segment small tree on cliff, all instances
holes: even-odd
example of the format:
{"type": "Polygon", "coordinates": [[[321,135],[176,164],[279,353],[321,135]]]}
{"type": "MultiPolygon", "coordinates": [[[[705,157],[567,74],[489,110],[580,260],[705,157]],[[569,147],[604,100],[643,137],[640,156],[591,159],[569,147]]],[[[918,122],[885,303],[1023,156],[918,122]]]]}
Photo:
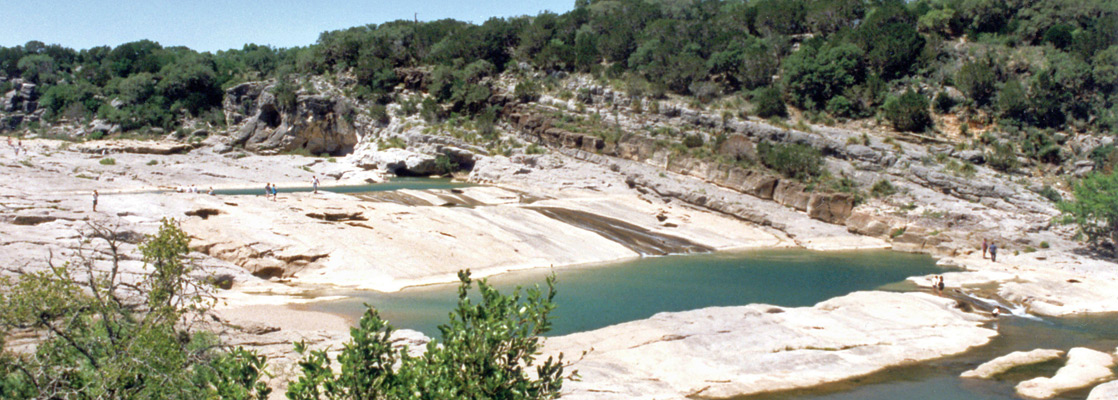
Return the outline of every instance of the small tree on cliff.
{"type": "Polygon", "coordinates": [[[1062,222],[1075,224],[1091,244],[1108,246],[1112,248],[1118,243],[1118,170],[1108,172],[1096,172],[1088,175],[1073,185],[1074,201],[1062,202],[1058,205],[1059,209],[1064,212],[1062,222]]]}
{"type": "MultiPolygon", "coordinates": [[[[467,270],[459,273],[458,305],[447,324],[439,326],[443,340],[433,340],[427,344],[425,353],[419,357],[410,357],[405,349],[393,350],[390,340],[393,329],[370,307],[351,333],[352,341],[346,344],[336,360],[341,365],[337,373],[329,365],[333,362],[324,350],[308,352],[301,363],[302,375],[288,387],[287,398],[294,400],[341,399],[558,399],[564,377],[561,353],[557,360],[550,357],[541,365],[533,365],[540,350],[540,336],[551,329],[550,313],[555,307],[552,301],[556,293],[554,275],[547,279],[548,290],[545,295],[538,286],[527,290],[527,298],[521,301],[521,289],[517,288],[512,295],[502,295],[483,280],[479,281],[480,303],[474,304],[468,296],[472,283],[467,270]],[[534,366],[536,372],[530,375],[526,369],[534,366]]],[[[296,350],[305,354],[306,347],[297,343],[296,350]]]]}

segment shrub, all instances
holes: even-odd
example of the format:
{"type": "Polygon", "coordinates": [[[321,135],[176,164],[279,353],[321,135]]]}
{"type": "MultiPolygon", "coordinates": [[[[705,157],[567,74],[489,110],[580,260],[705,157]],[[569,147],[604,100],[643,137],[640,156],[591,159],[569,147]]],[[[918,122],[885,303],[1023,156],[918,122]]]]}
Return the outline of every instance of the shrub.
{"type": "Polygon", "coordinates": [[[1009,143],[999,143],[994,145],[992,154],[987,158],[987,162],[991,167],[1004,172],[1011,172],[1017,169],[1019,165],[1013,146],[1009,143]]]}
{"type": "Polygon", "coordinates": [[[277,83],[273,88],[273,93],[281,110],[294,110],[297,100],[297,86],[293,83],[294,78],[290,76],[279,79],[277,83]]]}
{"type": "Polygon", "coordinates": [[[763,141],[756,147],[761,162],[766,166],[777,171],[786,177],[798,180],[805,181],[821,175],[823,160],[820,151],[810,146],[799,144],[773,144],[767,141],[763,141]]]}
{"type": "Polygon", "coordinates": [[[387,106],[380,104],[373,104],[369,109],[370,117],[379,124],[383,125],[387,125],[391,121],[390,116],[387,110],[387,106]]]}
{"type": "Polygon", "coordinates": [[[151,166],[157,165],[158,163],[158,161],[153,159],[154,160],[149,160],[146,164],[146,165],[151,166]]]}
{"type": "Polygon", "coordinates": [[[1043,249],[1048,249],[1050,246],[1049,242],[1046,241],[1042,241],[1039,245],[1040,248],[1043,249]]]}
{"type": "Polygon", "coordinates": [[[988,101],[994,92],[996,80],[993,69],[988,62],[967,62],[959,71],[956,75],[954,81],[965,95],[980,105],[985,105],[988,101]]]}
{"type": "Polygon", "coordinates": [[[882,179],[876,182],[871,188],[871,196],[876,197],[887,197],[892,195],[897,192],[896,188],[890,181],[882,179]]]}
{"type": "Polygon", "coordinates": [[[521,81],[514,87],[514,96],[521,102],[528,103],[526,102],[536,101],[540,97],[539,88],[537,84],[531,81],[521,81]]]}
{"type": "Polygon", "coordinates": [[[902,131],[921,132],[931,125],[931,119],[928,113],[928,102],[925,97],[910,89],[899,97],[891,97],[884,104],[883,109],[885,116],[894,126],[897,130],[902,131]]]}
{"type": "Polygon", "coordinates": [[[775,88],[770,86],[759,90],[755,93],[752,100],[755,104],[754,114],[762,118],[781,117],[787,116],[787,110],[783,101],[781,98],[780,91],[775,88]]]}
{"type": "Polygon", "coordinates": [[[702,136],[698,134],[693,134],[685,137],[682,142],[685,147],[689,148],[693,148],[700,147],[704,144],[704,140],[702,136]]]}
{"type": "Polygon", "coordinates": [[[115,165],[116,163],[115,159],[113,158],[103,158],[98,162],[102,165],[115,165]]]}
{"type": "Polygon", "coordinates": [[[1002,88],[998,95],[998,108],[1003,118],[1007,118],[1018,121],[1025,121],[1028,116],[1028,110],[1029,106],[1028,99],[1026,92],[1022,84],[1016,80],[1009,80],[1002,88]]]}
{"type": "Polygon", "coordinates": [[[435,163],[436,169],[440,171],[441,174],[445,174],[457,171],[459,167],[458,163],[452,160],[446,155],[441,154],[435,157],[435,163]]]}
{"type": "Polygon", "coordinates": [[[945,114],[949,112],[956,104],[954,99],[945,92],[943,90],[937,94],[933,100],[933,105],[936,111],[941,114],[945,114]]]}
{"type": "MultiPolygon", "coordinates": [[[[148,272],[137,279],[125,278],[116,261],[126,255],[118,253],[124,235],[96,223],[89,225],[91,241],[103,242],[107,256],[80,256],[73,262],[14,278],[0,277],[0,345],[10,328],[32,329],[42,340],[29,352],[10,352],[0,346],[0,396],[6,399],[57,398],[105,399],[224,398],[264,400],[272,390],[258,380],[265,375],[265,358],[240,348],[223,351],[215,335],[185,328],[192,325],[191,315],[206,311],[210,304],[202,298],[207,291],[189,278],[196,269],[185,256],[189,251],[189,238],[173,221],[164,219],[157,234],[145,238],[138,250],[148,272]],[[94,269],[95,262],[108,268],[103,271],[94,269]]],[[[100,254],[80,250],[77,254],[100,254]]]]}
{"type": "Polygon", "coordinates": [[[1055,189],[1048,185],[1046,185],[1037,193],[1045,198],[1054,203],[1058,203],[1063,201],[1062,197],[1055,189]]]}
{"type": "Polygon", "coordinates": [[[535,360],[541,349],[541,335],[551,330],[550,313],[554,310],[555,282],[554,274],[547,279],[548,290],[545,294],[538,286],[528,289],[526,298],[522,299],[520,287],[510,295],[502,294],[482,280],[478,282],[479,296],[468,296],[473,284],[467,271],[459,272],[458,304],[447,324],[439,326],[443,338],[428,342],[424,356],[412,357],[405,351],[396,351],[391,340],[393,329],[370,307],[351,331],[351,341],[345,344],[337,358],[340,368],[331,368],[331,358],[325,350],[306,352],[305,344],[296,343],[296,351],[305,355],[300,363],[301,375],[288,387],[287,398],[294,400],[329,399],[398,399],[409,398],[456,399],[485,398],[522,400],[558,398],[564,380],[562,354],[556,359],[550,357],[541,364],[535,360]],[[479,299],[475,305],[471,299],[479,299]]]}
{"type": "Polygon", "coordinates": [[[902,235],[906,232],[906,227],[900,227],[902,228],[897,228],[890,232],[890,239],[894,239],[902,235]]]}
{"type": "Polygon", "coordinates": [[[847,99],[845,96],[839,95],[828,100],[826,107],[827,112],[831,114],[832,116],[842,118],[852,118],[857,116],[857,108],[856,104],[847,99]]]}
{"type": "Polygon", "coordinates": [[[546,153],[546,148],[539,145],[535,143],[531,143],[525,150],[525,154],[542,154],[546,153]]]}
{"type": "Polygon", "coordinates": [[[1118,243],[1118,172],[1112,171],[1108,173],[1096,172],[1089,174],[1073,185],[1074,201],[1058,203],[1058,208],[1065,214],[1060,222],[1078,225],[1080,231],[1092,244],[1099,244],[1108,242],[1112,245],[1118,243]]]}

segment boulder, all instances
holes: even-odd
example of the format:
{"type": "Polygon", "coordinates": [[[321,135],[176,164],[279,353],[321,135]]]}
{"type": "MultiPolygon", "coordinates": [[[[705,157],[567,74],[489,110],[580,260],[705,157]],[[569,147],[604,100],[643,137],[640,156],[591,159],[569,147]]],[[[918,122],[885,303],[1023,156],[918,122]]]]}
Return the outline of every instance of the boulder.
{"type": "Polygon", "coordinates": [[[887,235],[891,229],[890,225],[880,219],[879,217],[872,214],[861,212],[854,212],[846,220],[846,225],[849,231],[855,233],[875,237],[883,237],[887,235]]]}
{"type": "Polygon", "coordinates": [[[403,149],[393,148],[382,151],[379,151],[366,155],[355,162],[358,167],[365,169],[376,169],[402,176],[419,175],[423,176],[446,172],[436,165],[436,156],[418,153],[403,149]]]}
{"type": "Polygon", "coordinates": [[[99,119],[92,120],[90,131],[93,132],[99,132],[104,134],[108,134],[114,130],[115,125],[103,120],[99,119]]]}
{"type": "Polygon", "coordinates": [[[289,109],[281,108],[271,91],[272,86],[263,87],[259,81],[236,86],[227,91],[223,104],[226,110],[228,122],[235,124],[245,112],[254,113],[234,135],[233,144],[242,144],[249,150],[270,153],[301,150],[314,154],[344,155],[352,153],[357,143],[357,134],[353,122],[356,114],[350,101],[341,97],[301,94],[296,96],[295,105],[289,109]]]}
{"type": "Polygon", "coordinates": [[[723,141],[717,150],[719,154],[738,160],[756,160],[757,154],[753,142],[743,135],[738,134],[731,135],[723,141]]]}
{"type": "Polygon", "coordinates": [[[1016,367],[1041,363],[1058,359],[1065,355],[1063,351],[1051,349],[1037,349],[1028,352],[1020,351],[1013,352],[982,364],[974,369],[963,372],[960,376],[966,378],[989,379],[1016,367]]]}
{"type": "Polygon", "coordinates": [[[963,151],[959,151],[955,153],[956,157],[965,161],[970,162],[974,164],[983,164],[985,161],[985,153],[980,150],[965,150],[963,151]]]}
{"type": "Polygon", "coordinates": [[[1118,400],[1118,381],[1113,381],[1099,385],[1092,389],[1086,400],[1118,400]]]}
{"type": "Polygon", "coordinates": [[[853,196],[847,193],[828,193],[812,192],[809,198],[807,209],[806,211],[811,218],[835,224],[844,224],[846,220],[850,215],[853,208],[853,196]]]}
{"type": "Polygon", "coordinates": [[[1056,396],[1061,393],[1082,388],[1114,378],[1114,373],[1110,368],[1115,365],[1114,355],[1086,348],[1077,347],[1068,351],[1068,360],[1066,365],[1058,370],[1052,378],[1040,377],[1021,382],[1015,388],[1017,393],[1024,397],[1035,399],[1048,399],[1056,396]]]}
{"type": "Polygon", "coordinates": [[[10,112],[15,111],[20,105],[22,100],[19,96],[18,90],[12,90],[4,94],[4,95],[0,100],[0,111],[10,112]]]}
{"type": "Polygon", "coordinates": [[[774,190],[772,199],[780,204],[802,211],[806,211],[808,207],[811,198],[811,194],[804,191],[806,187],[802,184],[788,179],[781,179],[774,190]]]}

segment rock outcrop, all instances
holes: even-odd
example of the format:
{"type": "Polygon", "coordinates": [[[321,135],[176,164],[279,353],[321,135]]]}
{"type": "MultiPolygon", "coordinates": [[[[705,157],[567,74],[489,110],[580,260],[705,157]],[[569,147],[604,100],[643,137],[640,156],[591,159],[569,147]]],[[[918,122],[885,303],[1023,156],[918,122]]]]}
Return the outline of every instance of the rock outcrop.
{"type": "Polygon", "coordinates": [[[1113,381],[1099,385],[1093,388],[1086,400],[1118,400],[1118,381],[1113,381]]]}
{"type": "Polygon", "coordinates": [[[1114,355],[1086,348],[1073,348],[1068,353],[1068,360],[1066,365],[1058,370],[1052,378],[1040,377],[1021,382],[1015,388],[1017,393],[1022,396],[1035,399],[1047,399],[1068,391],[1082,388],[1105,381],[1114,377],[1114,373],[1111,369],[1115,364],[1114,355]]]}
{"type": "MultiPolygon", "coordinates": [[[[683,155],[667,156],[667,149],[660,149],[653,139],[637,135],[628,135],[621,138],[615,143],[610,143],[597,136],[571,132],[552,126],[551,118],[522,106],[508,114],[508,119],[515,128],[549,146],[611,156],[656,165],[669,171],[698,178],[733,190],[767,200],[771,199],[783,205],[805,212],[812,218],[831,223],[844,224],[854,208],[854,197],[848,194],[809,189],[806,185],[765,172],[683,155]]],[[[738,157],[751,153],[753,148],[745,137],[737,134],[729,146],[724,146],[726,154],[738,157]]],[[[680,198],[700,206],[707,206],[703,196],[689,200],[680,198]]]]}
{"type": "Polygon", "coordinates": [[[38,106],[39,91],[36,84],[25,82],[21,79],[15,79],[11,81],[13,88],[6,93],[0,94],[0,131],[15,131],[23,122],[30,122],[39,121],[45,110],[38,106]]]}
{"type": "Polygon", "coordinates": [[[350,100],[343,97],[298,93],[291,105],[280,104],[273,92],[275,86],[264,82],[248,82],[227,90],[224,106],[230,126],[244,120],[243,125],[233,134],[233,144],[242,144],[247,149],[264,153],[270,153],[303,150],[313,154],[343,155],[352,153],[358,141],[357,131],[354,125],[355,112],[350,100]]]}
{"type": "Polygon", "coordinates": [[[1018,351],[999,357],[985,363],[974,369],[963,372],[960,376],[966,378],[989,379],[997,375],[1019,366],[1029,365],[1041,363],[1058,359],[1065,355],[1063,351],[1051,349],[1037,349],[1028,352],[1018,351]]]}
{"type": "Polygon", "coordinates": [[[982,318],[955,309],[952,300],[929,295],[876,292],[857,292],[849,295],[825,301],[813,307],[787,308],[761,304],[738,307],[715,307],[676,313],[659,313],[648,319],[620,324],[592,331],[547,339],[545,347],[549,353],[562,352],[575,360],[569,368],[578,370],[582,380],[564,383],[564,398],[579,399],[724,398],[809,387],[870,374],[892,366],[905,365],[957,353],[988,342],[997,332],[981,327],[982,318]]]}

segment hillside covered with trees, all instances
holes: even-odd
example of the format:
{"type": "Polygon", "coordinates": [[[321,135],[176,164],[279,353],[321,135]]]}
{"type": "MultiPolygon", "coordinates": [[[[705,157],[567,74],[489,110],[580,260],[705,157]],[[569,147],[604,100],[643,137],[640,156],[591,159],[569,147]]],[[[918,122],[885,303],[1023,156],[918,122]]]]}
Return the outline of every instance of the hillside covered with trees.
{"type": "Polygon", "coordinates": [[[811,122],[884,117],[898,130],[921,131],[934,129],[931,113],[956,115],[963,120],[997,124],[1022,137],[1022,150],[1040,157],[1059,157],[1045,152],[1054,131],[1112,131],[1118,128],[1118,1],[1062,1],[922,0],[918,1],[812,0],[705,1],[579,0],[572,11],[511,18],[493,18],[479,25],[450,20],[417,23],[403,20],[322,33],[316,44],[287,50],[255,45],[212,54],[145,41],[79,50],[36,42],[0,50],[0,93],[12,91],[14,77],[38,85],[44,121],[105,119],[128,131],[152,126],[172,130],[186,117],[221,125],[221,90],[242,82],[298,74],[352,77],[351,95],[388,103],[399,80],[398,68],[433,67],[431,95],[460,113],[477,114],[491,93],[473,82],[525,63],[541,71],[581,72],[622,81],[632,96],[657,98],[669,94],[688,95],[702,101],[739,94],[760,103],[753,111],[767,117],[787,115],[786,103],[802,111],[811,122]]]}

